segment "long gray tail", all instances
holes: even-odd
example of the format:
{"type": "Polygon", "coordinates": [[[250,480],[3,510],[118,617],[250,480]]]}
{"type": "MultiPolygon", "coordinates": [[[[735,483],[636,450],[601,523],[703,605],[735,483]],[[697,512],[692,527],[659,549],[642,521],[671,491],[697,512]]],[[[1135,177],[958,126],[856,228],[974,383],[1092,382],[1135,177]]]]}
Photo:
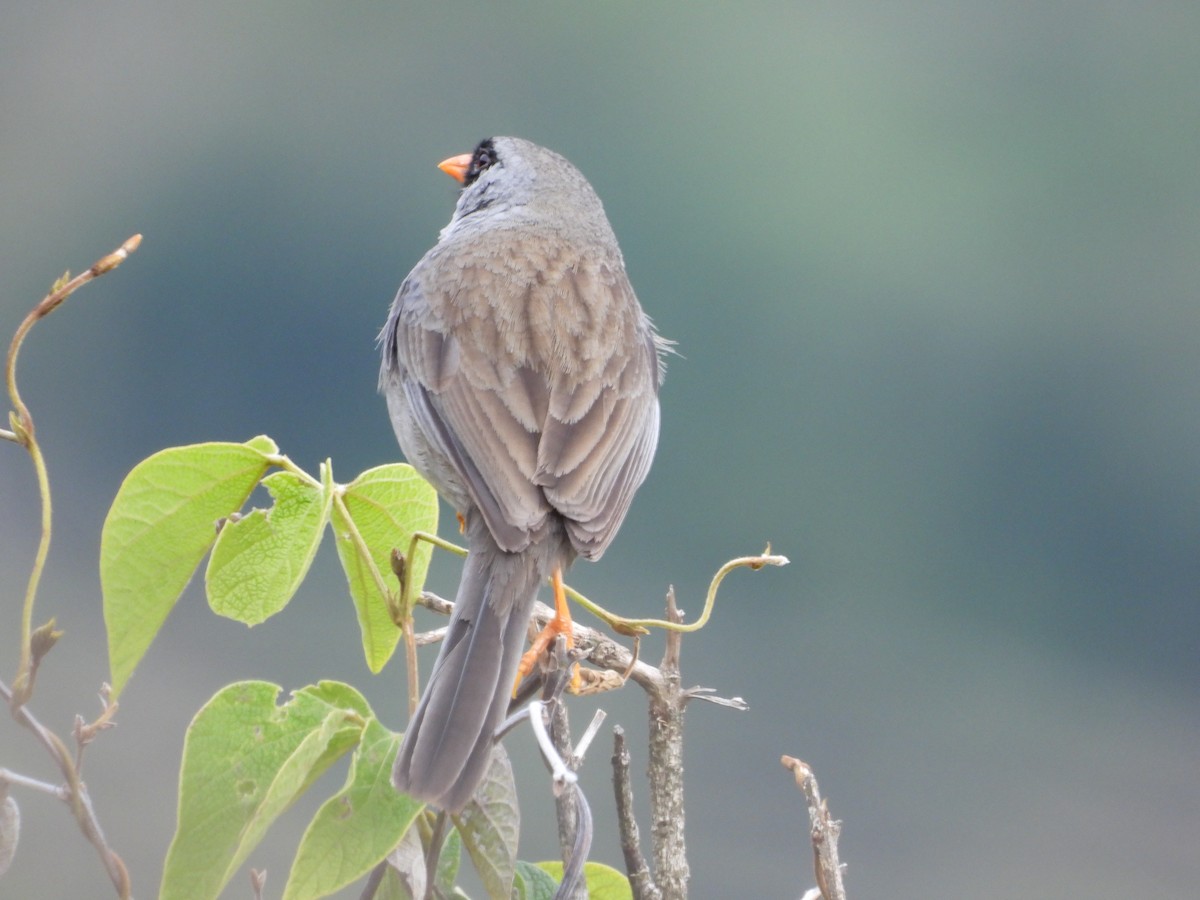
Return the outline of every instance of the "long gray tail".
{"type": "Polygon", "coordinates": [[[508,553],[499,549],[479,516],[475,516],[468,531],[469,549],[448,630],[423,695],[407,729],[393,769],[393,782],[400,791],[454,813],[466,805],[486,772],[493,744],[493,736],[507,709],[534,600],[543,575],[536,552],[508,553]]]}

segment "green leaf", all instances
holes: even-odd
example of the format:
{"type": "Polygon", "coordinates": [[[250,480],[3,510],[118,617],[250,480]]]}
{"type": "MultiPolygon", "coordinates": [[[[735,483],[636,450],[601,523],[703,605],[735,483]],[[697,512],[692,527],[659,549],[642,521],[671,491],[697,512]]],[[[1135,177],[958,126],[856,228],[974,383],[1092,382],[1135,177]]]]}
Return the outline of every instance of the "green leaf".
{"type": "Polygon", "coordinates": [[[216,523],[240,509],[270,465],[269,456],[278,450],[268,437],[258,437],[247,443],[208,443],[172,448],[156,453],[136,466],[125,479],[106,517],[101,536],[100,571],[113,693],[115,699],[149,647],[202,558],[216,538],[216,523]]]}
{"type": "Polygon", "coordinates": [[[445,840],[439,858],[436,876],[436,884],[447,896],[453,890],[459,869],[462,849],[462,839],[456,828],[451,828],[445,840]]]}
{"type": "Polygon", "coordinates": [[[462,813],[452,816],[477,872],[491,897],[509,897],[513,885],[520,825],[520,816],[511,764],[502,744],[494,747],[487,775],[462,813]]]}
{"type": "Polygon", "coordinates": [[[252,626],[279,612],[293,596],[304,578],[316,553],[329,513],[331,493],[308,479],[289,471],[277,471],[261,480],[275,502],[269,510],[256,509],[236,520],[229,520],[221,529],[207,567],[206,582],[209,604],[215,613],[252,626]]]}
{"type": "Polygon", "coordinates": [[[559,882],[540,867],[532,863],[522,861],[517,863],[516,878],[514,884],[513,897],[517,900],[553,900],[557,891],[559,882]]]}
{"type": "Polygon", "coordinates": [[[391,770],[401,737],[371,718],[367,724],[352,760],[349,776],[343,789],[321,806],[303,836],[284,891],[284,900],[299,900],[327,896],[363,876],[395,847],[425,804],[395,791],[391,781],[391,770]]]}
{"type": "MultiPolygon", "coordinates": [[[[632,900],[633,894],[630,883],[624,874],[614,868],[595,862],[589,861],[584,864],[584,876],[590,900],[632,900]]],[[[536,866],[551,876],[556,884],[561,883],[563,875],[563,865],[561,861],[538,862],[536,866]]]]}
{"type": "MultiPolygon", "coordinates": [[[[400,633],[389,610],[389,600],[395,605],[400,589],[391,567],[391,554],[394,548],[407,555],[414,531],[436,532],[438,512],[437,494],[408,464],[392,464],[369,469],[341,489],[332,514],[337,550],[344,568],[360,625],[366,662],[372,672],[378,673],[394,652],[400,633]]],[[[417,597],[424,584],[432,549],[427,542],[418,542],[412,559],[406,559],[406,576],[410,585],[410,596],[417,597]]]]}
{"type": "Polygon", "coordinates": [[[265,455],[279,455],[279,449],[276,443],[269,436],[263,435],[259,435],[245,442],[245,446],[257,450],[265,455]]]}
{"type": "Polygon", "coordinates": [[[182,766],[177,828],[166,859],[160,898],[216,898],[271,825],[334,761],[357,743],[367,722],[374,720],[368,704],[355,689],[336,682],[327,682],[295,692],[287,704],[276,706],[280,687],[260,681],[235,683],[219,691],[196,715],[186,733],[182,766]]]}

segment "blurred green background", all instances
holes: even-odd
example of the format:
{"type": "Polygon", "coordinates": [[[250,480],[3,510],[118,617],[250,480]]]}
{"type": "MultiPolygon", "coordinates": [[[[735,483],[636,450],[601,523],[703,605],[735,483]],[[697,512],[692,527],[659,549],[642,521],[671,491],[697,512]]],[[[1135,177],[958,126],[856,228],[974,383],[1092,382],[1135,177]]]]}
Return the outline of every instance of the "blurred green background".
{"type": "MultiPolygon", "coordinates": [[[[631,615],[657,614],[669,582],[693,615],[715,568],[770,541],[793,565],[729,579],[711,627],[684,642],[685,680],[748,699],[747,714],[699,704],[690,709],[686,767],[694,897],[798,897],[812,882],[803,801],[777,760],[785,752],[811,762],[838,817],[852,897],[1192,897],[1200,880],[1200,664],[1200,309],[1200,7],[1187,3],[337,4],[6,3],[0,20],[0,327],[3,342],[64,267],[78,271],[140,230],[143,249],[40,326],[22,351],[21,381],[48,455],[58,530],[39,610],[68,632],[43,669],[34,711],[65,734],[76,711],[92,716],[106,665],[96,569],[99,527],[123,475],[163,446],[267,433],[310,471],[330,456],[338,480],[399,457],[376,385],[375,337],[397,285],[451,215],[456,186],[433,166],[491,134],[519,134],[561,151],[586,173],[605,202],[642,303],[683,354],[670,362],[658,459],[616,544],[598,565],[578,565],[571,580],[592,597],[631,615]]],[[[334,552],[326,544],[308,585],[283,615],[252,631],[214,618],[193,584],[122,698],[119,729],[90,748],[85,773],[110,839],[130,864],[138,897],[154,895],[174,821],[175,775],[187,720],[218,687],[236,678],[264,677],[292,689],[328,676],[357,683],[394,728],[403,726],[400,666],[369,676],[334,552]]],[[[101,865],[54,801],[21,792],[25,833],[0,897],[108,896],[101,865]]],[[[36,538],[37,503],[27,457],[0,445],[0,671],[15,672],[19,602],[36,538]]],[[[526,734],[508,744],[523,762],[525,859],[553,856],[551,800],[526,734]]],[[[610,810],[606,740],[585,765],[585,783],[601,821],[596,857],[620,866],[610,810]]],[[[305,809],[254,854],[278,897],[305,809]]],[[[32,739],[0,723],[0,766],[54,779],[32,739]]],[[[632,689],[575,705],[579,728],[596,705],[642,736],[643,699],[632,689]]],[[[432,587],[452,594],[458,561],[439,556],[432,587]]]]}

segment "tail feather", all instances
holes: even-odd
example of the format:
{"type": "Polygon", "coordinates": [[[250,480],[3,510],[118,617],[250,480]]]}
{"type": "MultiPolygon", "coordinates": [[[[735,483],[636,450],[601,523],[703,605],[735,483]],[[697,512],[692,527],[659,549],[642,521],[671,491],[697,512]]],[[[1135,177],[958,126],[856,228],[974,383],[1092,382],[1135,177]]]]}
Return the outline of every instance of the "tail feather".
{"type": "Polygon", "coordinates": [[[484,528],[471,528],[468,537],[470,546],[448,631],[423,696],[405,734],[393,771],[393,782],[400,791],[454,812],[466,805],[484,775],[490,758],[494,733],[506,712],[532,607],[543,573],[534,554],[501,552],[484,528]]]}

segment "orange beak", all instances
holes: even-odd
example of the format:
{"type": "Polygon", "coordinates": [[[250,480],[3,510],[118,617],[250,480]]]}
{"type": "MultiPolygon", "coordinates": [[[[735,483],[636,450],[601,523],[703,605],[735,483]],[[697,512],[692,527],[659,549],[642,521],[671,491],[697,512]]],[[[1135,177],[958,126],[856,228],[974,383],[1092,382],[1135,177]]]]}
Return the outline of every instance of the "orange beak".
{"type": "Polygon", "coordinates": [[[438,168],[459,182],[464,183],[468,171],[472,160],[472,154],[468,153],[452,157],[445,160],[438,164],[438,168]]]}

